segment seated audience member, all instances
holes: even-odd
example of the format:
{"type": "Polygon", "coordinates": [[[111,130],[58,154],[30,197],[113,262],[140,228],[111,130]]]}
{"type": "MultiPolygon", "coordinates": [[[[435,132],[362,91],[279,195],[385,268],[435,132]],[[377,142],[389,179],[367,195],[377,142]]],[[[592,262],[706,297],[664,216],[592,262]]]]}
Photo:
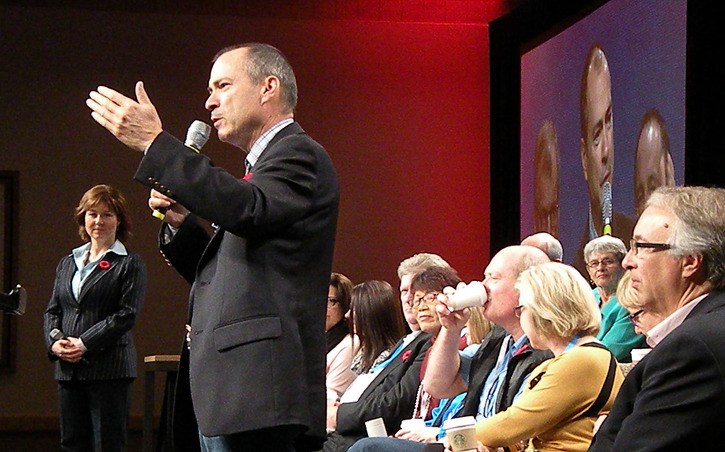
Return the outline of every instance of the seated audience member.
{"type": "Polygon", "coordinates": [[[476,424],[477,439],[488,448],[505,447],[525,442],[527,451],[586,451],[591,441],[594,424],[600,414],[606,414],[613,403],[623,379],[615,358],[595,337],[600,325],[600,314],[589,285],[577,270],[570,266],[559,263],[546,263],[525,270],[520,276],[516,285],[520,295],[519,305],[514,309],[521,320],[521,325],[533,348],[550,350],[555,357],[538,366],[533,372],[521,396],[507,409],[476,424]]]}
{"type": "Polygon", "coordinates": [[[619,362],[631,362],[631,349],[642,347],[645,342],[643,336],[635,332],[632,324],[628,319],[629,314],[627,310],[619,304],[616,294],[616,289],[620,279],[625,272],[621,262],[627,251],[623,242],[615,237],[605,235],[589,241],[584,248],[584,260],[592,282],[596,286],[593,290],[595,298],[601,310],[602,321],[601,328],[597,337],[615,356],[619,362]]]}
{"type": "MultiPolygon", "coordinates": [[[[522,389],[532,370],[542,362],[553,356],[550,352],[534,350],[530,345],[513,310],[519,301],[518,292],[514,286],[517,278],[522,271],[531,266],[549,261],[544,252],[532,246],[511,246],[503,249],[494,256],[486,268],[483,283],[487,293],[487,301],[483,307],[483,313],[495,326],[478,347],[471,346],[459,352],[459,338],[471,314],[470,308],[451,312],[443,306],[436,307],[442,327],[431,350],[427,363],[423,388],[437,398],[451,398],[465,391],[463,405],[454,417],[475,416],[478,421],[493,415],[511,405],[515,397],[522,389]]],[[[376,442],[382,438],[366,438],[359,441],[351,448],[351,452],[374,451],[421,451],[434,445],[405,440],[389,438],[383,445],[376,442]]]]}
{"type": "Polygon", "coordinates": [[[663,319],[660,315],[650,312],[645,312],[642,304],[639,303],[636,289],[632,285],[631,273],[626,270],[618,285],[617,290],[617,298],[619,302],[629,313],[628,318],[633,325],[635,332],[646,336],[648,331],[656,325],[660,323],[663,319]]]}
{"type": "MultiPolygon", "coordinates": [[[[403,439],[423,443],[431,443],[436,442],[439,436],[446,434],[442,430],[443,422],[453,417],[460,409],[466,394],[462,393],[452,398],[441,399],[438,404],[431,412],[431,418],[425,421],[425,427],[417,430],[407,430],[402,428],[395,434],[395,438],[403,439]]],[[[462,348],[473,345],[478,346],[491,331],[493,325],[483,315],[483,307],[470,308],[471,315],[466,325],[464,337],[466,341],[462,348]]],[[[394,440],[393,438],[369,438],[367,447],[381,447],[385,450],[385,445],[394,440]],[[380,441],[377,445],[374,441],[380,441]]]]}
{"type": "Polygon", "coordinates": [[[563,258],[563,248],[559,240],[548,232],[540,232],[527,236],[522,240],[521,245],[528,246],[533,246],[540,249],[545,252],[551,261],[562,262],[563,258]]]}
{"type": "Polygon", "coordinates": [[[346,314],[350,308],[351,296],[353,285],[349,278],[342,274],[333,272],[331,275],[328,292],[326,322],[325,326],[326,330],[327,353],[326,382],[328,403],[332,401],[337,401],[342,394],[357,376],[351,369],[352,359],[356,353],[359,346],[359,341],[351,332],[351,328],[346,314]]]}
{"type": "Polygon", "coordinates": [[[367,281],[353,287],[349,316],[349,320],[353,326],[353,332],[360,342],[358,351],[353,358],[351,366],[356,375],[365,374],[369,372],[379,364],[386,361],[405,335],[405,327],[399,315],[393,315],[393,304],[397,308],[394,298],[392,304],[389,296],[388,283],[384,281],[367,281]]]}
{"type": "Polygon", "coordinates": [[[401,261],[397,269],[397,274],[400,281],[400,287],[399,285],[401,306],[406,322],[410,331],[418,331],[419,329],[412,310],[411,305],[413,298],[413,294],[410,286],[413,278],[427,269],[433,267],[451,267],[440,255],[429,253],[419,253],[401,261]]]}
{"type": "Polygon", "coordinates": [[[369,281],[353,287],[351,315],[355,334],[360,338],[359,367],[360,374],[342,395],[337,406],[328,408],[328,430],[333,430],[324,445],[323,451],[345,451],[358,439],[366,435],[365,421],[379,417],[383,418],[388,431],[395,431],[403,418],[408,418],[413,411],[420,379],[419,375],[425,354],[430,345],[430,335],[417,330],[406,335],[395,290],[385,281],[369,281]],[[402,338],[390,347],[392,337],[402,338]]]}
{"type": "Polygon", "coordinates": [[[492,330],[494,327],[493,323],[484,316],[483,311],[483,306],[480,307],[470,308],[470,316],[467,322],[465,329],[466,346],[474,345],[478,346],[492,330]]]}
{"type": "Polygon", "coordinates": [[[625,268],[630,271],[638,302],[646,312],[662,316],[664,320],[647,331],[648,343],[654,347],[629,373],[609,414],[594,438],[589,451],[651,450],[656,451],[689,450],[725,450],[725,436],[722,431],[725,408],[725,344],[722,337],[725,317],[725,189],[698,187],[659,187],[649,198],[635,227],[630,249],[623,262],[625,268]]]}
{"type": "MultiPolygon", "coordinates": [[[[414,294],[412,308],[421,331],[430,335],[433,343],[440,330],[441,326],[435,307],[439,303],[438,296],[446,286],[455,287],[462,281],[455,271],[449,267],[431,267],[415,277],[411,283],[411,290],[414,294]]],[[[438,401],[425,391],[420,383],[411,419],[418,419],[427,420],[431,419],[431,410],[437,406],[438,401]]],[[[421,369],[421,381],[425,372],[426,358],[421,369]]]]}

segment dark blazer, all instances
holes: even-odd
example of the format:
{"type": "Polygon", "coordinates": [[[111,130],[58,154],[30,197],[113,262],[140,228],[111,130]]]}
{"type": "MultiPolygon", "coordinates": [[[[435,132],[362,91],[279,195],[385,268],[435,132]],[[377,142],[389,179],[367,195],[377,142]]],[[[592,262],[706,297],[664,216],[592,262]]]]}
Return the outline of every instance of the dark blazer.
{"type": "Polygon", "coordinates": [[[361,395],[357,402],[339,404],[338,408],[336,431],[331,434],[324,446],[324,451],[345,451],[357,440],[366,436],[365,422],[375,418],[382,417],[389,435],[398,431],[401,421],[412,416],[421,380],[420,375],[421,367],[427,351],[431,345],[430,334],[420,333],[377,375],[361,395]]]}
{"type": "Polygon", "coordinates": [[[725,450],[725,437],[722,430],[725,414],[725,341],[722,336],[725,323],[725,291],[714,291],[695,307],[682,324],[673,331],[637,364],[631,370],[624,381],[610,413],[594,438],[589,451],[599,451],[626,450],[630,451],[699,450],[725,450]]]}
{"type": "MultiPolygon", "coordinates": [[[[508,334],[504,329],[496,325],[482,342],[472,361],[467,392],[461,409],[454,417],[473,416],[477,414],[483,389],[490,373],[495,369],[501,347],[504,339],[508,334]]],[[[505,410],[512,405],[514,398],[533,370],[541,363],[553,357],[552,353],[547,350],[534,350],[527,341],[510,360],[503,386],[500,390],[496,402],[496,413],[505,410]]]]}
{"type": "Polygon", "coordinates": [[[109,251],[104,258],[111,266],[105,270],[98,265],[84,281],[78,300],[73,296],[71,285],[77,267],[71,254],[62,258],[57,267],[53,292],[44,316],[44,336],[49,358],[56,362],[54,377],[58,380],[100,380],[124,378],[133,378],[137,376],[137,357],[131,330],[143,303],[147,277],[144,263],[136,253],[121,256],[109,251]],[[67,336],[80,338],[87,349],[82,363],[70,363],[59,360],[50,350],[52,343],[48,332],[57,327],[67,336]]]}
{"type": "Polygon", "coordinates": [[[325,386],[326,347],[324,329],[326,302],[338,213],[339,191],[336,173],[326,151],[294,123],[280,131],[269,144],[248,176],[241,180],[213,165],[206,156],[198,154],[167,133],[160,134],[150,146],[135,175],[137,180],[172,197],[193,212],[162,251],[169,261],[192,285],[190,296],[190,323],[192,327],[189,372],[192,400],[200,431],[208,437],[286,425],[299,425],[309,429],[309,434],[324,438],[326,405],[325,386]],[[197,217],[213,223],[219,227],[211,239],[197,217]]]}

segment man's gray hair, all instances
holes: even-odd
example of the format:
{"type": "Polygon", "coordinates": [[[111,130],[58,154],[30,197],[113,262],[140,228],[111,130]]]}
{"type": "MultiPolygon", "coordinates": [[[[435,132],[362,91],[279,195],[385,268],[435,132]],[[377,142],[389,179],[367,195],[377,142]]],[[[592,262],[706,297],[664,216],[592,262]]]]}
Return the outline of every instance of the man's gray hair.
{"type": "Polygon", "coordinates": [[[655,207],[673,212],[677,220],[672,226],[672,235],[669,243],[672,247],[669,251],[673,256],[702,255],[703,261],[704,277],[717,289],[725,288],[725,188],[689,187],[660,187],[651,195],[644,208],[655,207]]]}
{"type": "Polygon", "coordinates": [[[269,75],[276,77],[280,82],[284,113],[292,113],[296,107],[298,95],[298,91],[295,76],[291,66],[286,58],[281,51],[271,45],[255,42],[239,44],[227,47],[219,51],[212,60],[213,63],[223,54],[240,48],[244,48],[248,49],[248,63],[246,67],[247,74],[251,82],[256,85],[269,75]]]}
{"type": "Polygon", "coordinates": [[[533,246],[538,248],[545,252],[551,261],[563,262],[563,248],[561,242],[551,234],[547,232],[539,232],[526,237],[522,240],[521,245],[533,246]]]}
{"type": "Polygon", "coordinates": [[[431,267],[445,267],[450,268],[450,265],[440,255],[429,253],[418,253],[402,261],[399,265],[397,270],[398,278],[401,279],[405,275],[416,275],[421,273],[431,267]]]}

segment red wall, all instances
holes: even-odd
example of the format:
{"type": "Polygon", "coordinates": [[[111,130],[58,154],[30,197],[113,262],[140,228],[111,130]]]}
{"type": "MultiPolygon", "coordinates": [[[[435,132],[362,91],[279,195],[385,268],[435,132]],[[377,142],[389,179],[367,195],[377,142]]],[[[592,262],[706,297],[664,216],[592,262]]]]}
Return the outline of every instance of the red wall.
{"type": "MultiPolygon", "coordinates": [[[[257,40],[275,44],[289,56],[298,76],[300,99],[297,118],[308,132],[328,149],[340,174],[342,198],[334,269],[348,274],[355,282],[375,278],[397,283],[395,271],[400,260],[420,251],[437,252],[450,261],[466,280],[478,278],[489,257],[488,39],[486,25],[403,23],[362,20],[280,20],[260,18],[109,12],[4,5],[0,7],[0,28],[4,38],[0,53],[4,105],[0,110],[0,169],[20,172],[20,221],[18,277],[30,294],[27,314],[16,319],[18,339],[16,372],[0,375],[0,418],[17,416],[42,418],[55,413],[55,385],[42,342],[42,315],[51,293],[55,267],[59,259],[80,243],[71,214],[82,193],[95,183],[110,183],[125,192],[131,202],[135,231],[129,247],[143,256],[150,272],[146,303],[134,330],[139,356],[177,353],[183,332],[188,286],[164,263],[156,248],[157,223],[146,207],[147,189],[131,179],[140,157],[124,147],[93,122],[83,101],[90,90],[103,83],[130,95],[135,80],[143,79],[168,131],[182,137],[191,120],[209,118],[203,107],[211,56],[221,47],[240,41],[257,40]]],[[[203,150],[219,165],[241,174],[243,158],[239,151],[212,139],[203,150]]],[[[141,414],[141,381],[135,385],[132,414],[141,414]]]]}

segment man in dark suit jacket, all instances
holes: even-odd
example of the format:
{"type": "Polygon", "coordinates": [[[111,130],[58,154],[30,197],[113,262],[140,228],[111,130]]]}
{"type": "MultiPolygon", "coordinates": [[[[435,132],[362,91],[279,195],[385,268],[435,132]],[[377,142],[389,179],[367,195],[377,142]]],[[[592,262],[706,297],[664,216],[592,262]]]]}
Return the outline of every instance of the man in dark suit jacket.
{"type": "Polygon", "coordinates": [[[325,347],[324,322],[340,192],[334,168],[324,148],[309,137],[293,119],[297,91],[294,73],[279,50],[264,44],[245,44],[222,50],[214,59],[206,104],[220,139],[245,151],[250,169],[241,181],[212,163],[162,130],[158,116],[140,81],[136,87],[137,102],[103,86],[87,100],[94,118],[127,145],[145,154],[135,178],[153,189],[148,206],[165,209],[170,229],[162,249],[169,261],[193,285],[190,295],[190,385],[195,413],[204,444],[214,450],[294,450],[294,442],[303,449],[301,433],[318,447],[325,435],[325,347]],[[199,218],[215,223],[216,233],[210,239],[199,218]]]}
{"type": "Polygon", "coordinates": [[[622,264],[631,272],[632,282],[644,311],[665,319],[648,332],[648,342],[654,348],[629,373],[622,386],[610,413],[593,439],[590,451],[635,450],[724,450],[725,444],[722,427],[725,416],[725,343],[722,339],[725,322],[725,195],[725,189],[696,187],[672,187],[657,189],[650,198],[635,228],[632,246],[622,264]]]}

